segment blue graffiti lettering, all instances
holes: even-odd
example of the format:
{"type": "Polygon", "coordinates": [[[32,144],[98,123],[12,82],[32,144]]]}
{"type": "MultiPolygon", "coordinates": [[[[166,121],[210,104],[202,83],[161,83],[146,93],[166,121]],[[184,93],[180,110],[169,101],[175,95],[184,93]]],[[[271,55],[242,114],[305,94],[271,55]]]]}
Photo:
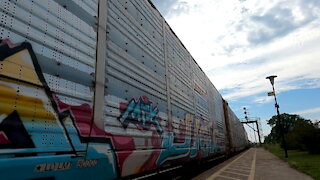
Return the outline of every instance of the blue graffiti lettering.
{"type": "Polygon", "coordinates": [[[160,123],[160,118],[157,116],[159,112],[158,108],[153,106],[152,102],[146,102],[141,99],[143,98],[139,98],[139,100],[137,101],[133,99],[131,100],[122,114],[119,118],[119,120],[124,128],[126,128],[127,127],[129,123],[131,123],[135,124],[144,129],[150,129],[150,126],[153,124],[159,134],[162,134],[163,130],[160,123]]]}

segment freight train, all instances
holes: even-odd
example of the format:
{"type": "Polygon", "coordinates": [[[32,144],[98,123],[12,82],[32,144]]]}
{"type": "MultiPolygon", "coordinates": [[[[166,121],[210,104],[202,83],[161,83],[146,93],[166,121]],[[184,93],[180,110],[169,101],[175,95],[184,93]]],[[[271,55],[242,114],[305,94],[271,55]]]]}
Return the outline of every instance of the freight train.
{"type": "Polygon", "coordinates": [[[0,176],[2,180],[17,179],[95,179],[115,179],[154,171],[160,168],[169,168],[189,162],[198,162],[239,151],[245,148],[248,143],[247,135],[241,123],[214,86],[189,53],[151,2],[145,0],[0,0],[0,176]]]}

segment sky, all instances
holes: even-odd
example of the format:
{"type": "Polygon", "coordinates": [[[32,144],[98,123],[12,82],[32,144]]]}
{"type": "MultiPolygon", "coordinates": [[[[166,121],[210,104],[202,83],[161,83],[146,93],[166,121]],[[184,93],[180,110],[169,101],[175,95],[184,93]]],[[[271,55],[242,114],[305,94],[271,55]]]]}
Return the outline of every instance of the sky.
{"type": "MultiPolygon", "coordinates": [[[[199,65],[222,95],[239,118],[244,118],[243,107],[248,108],[249,118],[260,117],[264,136],[269,134],[271,129],[267,122],[276,112],[274,104],[274,97],[266,95],[273,89],[266,77],[272,75],[278,76],[275,80],[275,88],[280,109],[280,113],[298,114],[307,119],[320,120],[320,0],[151,0],[199,65]]],[[[249,139],[253,140],[252,132],[247,127],[249,139]]]]}

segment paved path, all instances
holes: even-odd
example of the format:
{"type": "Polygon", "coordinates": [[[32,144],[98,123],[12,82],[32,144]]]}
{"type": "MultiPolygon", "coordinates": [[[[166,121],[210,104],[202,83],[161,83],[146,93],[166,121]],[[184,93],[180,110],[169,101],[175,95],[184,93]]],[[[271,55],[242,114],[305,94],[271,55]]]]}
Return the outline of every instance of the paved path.
{"type": "Polygon", "coordinates": [[[289,167],[289,165],[277,157],[262,148],[252,148],[222,163],[194,178],[194,180],[204,180],[202,179],[211,180],[312,180],[312,178],[289,167]]]}
{"type": "Polygon", "coordinates": [[[261,148],[257,148],[257,160],[256,165],[255,180],[312,180],[313,178],[298,171],[292,168],[286,163],[274,155],[267,151],[261,148]]]}

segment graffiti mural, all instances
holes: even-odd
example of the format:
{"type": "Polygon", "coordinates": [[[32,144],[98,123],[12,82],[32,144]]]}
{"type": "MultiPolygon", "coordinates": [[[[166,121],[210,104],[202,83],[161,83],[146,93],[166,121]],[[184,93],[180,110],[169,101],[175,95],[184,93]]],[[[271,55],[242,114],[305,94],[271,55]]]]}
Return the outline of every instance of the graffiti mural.
{"type": "MultiPolygon", "coordinates": [[[[9,138],[7,141],[9,142],[11,137],[13,142],[19,137],[27,140],[24,142],[29,142],[29,147],[34,147],[31,142],[35,140],[36,145],[41,146],[38,140],[46,135],[46,137],[55,136],[61,141],[67,137],[64,149],[69,148],[74,151],[76,150],[69,133],[65,123],[68,116],[75,125],[74,129],[78,132],[80,137],[84,137],[89,136],[90,125],[92,120],[92,111],[90,106],[86,104],[78,106],[68,106],[60,101],[56,94],[52,92],[46,82],[31,46],[30,43],[14,44],[7,40],[2,40],[0,49],[1,59],[0,84],[1,116],[8,116],[0,123],[1,134],[3,134],[2,139],[9,138]],[[55,127],[56,132],[49,131],[45,126],[55,127]],[[11,134],[7,135],[9,131],[11,134]],[[29,137],[32,136],[33,140],[29,137]]],[[[49,145],[55,146],[57,141],[53,140],[49,145]]]]}
{"type": "Polygon", "coordinates": [[[125,129],[127,127],[129,123],[132,123],[137,125],[137,127],[143,129],[148,130],[152,125],[156,128],[158,133],[160,134],[163,132],[163,128],[162,128],[160,123],[161,119],[158,115],[159,111],[157,107],[153,107],[153,103],[145,96],[141,96],[138,100],[132,99],[128,104],[124,103],[120,103],[120,110],[122,114],[119,118],[119,120],[125,129]]]}
{"type": "Polygon", "coordinates": [[[166,130],[162,127],[161,123],[162,119],[159,114],[159,108],[153,105],[154,103],[150,101],[148,97],[142,96],[137,99],[134,98],[128,102],[120,102],[118,108],[120,116],[116,120],[119,125],[124,129],[121,130],[117,129],[117,133],[109,133],[113,130],[111,127],[110,132],[106,132],[111,138],[115,149],[121,150],[122,151],[116,152],[118,160],[118,164],[119,170],[122,176],[128,175],[158,168],[159,166],[156,162],[160,152],[162,141],[164,137],[164,133],[166,130]],[[137,136],[133,136],[127,133],[128,130],[131,133],[140,134],[137,136]],[[150,149],[147,151],[142,151],[138,149],[145,148],[150,149]],[[129,124],[134,125],[129,128],[129,124]]]}
{"type": "MultiPolygon", "coordinates": [[[[49,152],[73,154],[78,157],[78,153],[88,151],[91,158],[103,158],[101,166],[95,168],[105,167],[109,173],[108,177],[116,177],[114,157],[106,151],[111,148],[110,139],[104,131],[98,128],[92,122],[92,109],[89,104],[73,105],[69,105],[61,101],[56,93],[51,90],[46,81],[35,54],[30,43],[24,42],[20,44],[14,44],[9,39],[0,40],[0,152],[31,154],[28,156],[36,156],[35,152],[49,152]],[[13,151],[9,149],[18,149],[13,151]],[[87,143],[91,143],[89,147],[87,143]]],[[[70,168],[73,164],[77,164],[79,159],[75,158],[68,159],[67,156],[63,156],[65,161],[70,161],[70,168]]],[[[32,170],[26,173],[30,175],[35,172],[42,172],[32,170]]],[[[34,162],[30,162],[28,167],[32,166],[34,162]]],[[[43,164],[35,164],[36,168],[43,164]]],[[[75,171],[72,167],[69,171],[75,171]]],[[[76,166],[82,168],[87,166],[76,166]]],[[[53,162],[50,164],[57,164],[53,162]]],[[[0,165],[4,168],[6,166],[0,165]]]]}
{"type": "MultiPolygon", "coordinates": [[[[121,175],[127,175],[157,168],[163,166],[169,165],[173,163],[187,161],[194,159],[199,159],[203,157],[207,157],[211,154],[215,153],[216,142],[212,138],[213,128],[213,124],[206,121],[200,116],[196,118],[191,114],[186,113],[184,119],[177,120],[178,124],[177,131],[173,131],[160,126],[162,130],[160,134],[158,126],[160,125],[161,119],[158,115],[159,111],[147,97],[143,96],[137,99],[133,99],[126,103],[122,101],[119,105],[120,116],[117,119],[118,121],[125,130],[117,133],[123,134],[123,136],[111,134],[115,147],[120,149],[120,146],[124,146],[131,151],[118,152],[117,155],[119,162],[118,162],[121,175]],[[143,138],[146,146],[151,138],[152,147],[148,146],[150,150],[146,151],[141,154],[141,151],[135,151],[137,143],[141,142],[141,139],[134,136],[124,136],[128,132],[125,131],[130,123],[134,125],[139,131],[140,136],[145,135],[149,132],[152,132],[152,138],[147,137],[143,138]],[[157,119],[159,123],[154,124],[154,119],[157,119]],[[142,157],[149,157],[143,160],[142,157]],[[116,142],[119,142],[118,146],[116,142]]],[[[130,132],[133,131],[131,127],[130,132]]]]}
{"type": "Polygon", "coordinates": [[[47,83],[30,43],[13,44],[10,40],[2,40],[0,44],[0,151],[17,149],[22,153],[38,153],[49,152],[73,154],[77,157],[85,151],[89,152],[88,157],[93,158],[88,162],[94,162],[92,166],[83,165],[83,159],[64,159],[60,161],[61,166],[69,167],[59,169],[59,163],[51,162],[42,162],[34,165],[35,169],[31,171],[40,173],[53,171],[65,170],[72,171],[75,167],[87,168],[108,169],[108,177],[124,176],[151,170],[174,163],[199,159],[216,153],[222,146],[219,141],[219,132],[213,128],[213,123],[205,121],[202,117],[196,117],[192,114],[186,113],[182,119],[175,117],[177,126],[175,131],[165,126],[159,108],[145,96],[134,98],[127,102],[120,101],[117,108],[118,116],[114,119],[119,129],[108,131],[97,127],[93,122],[93,114],[92,107],[88,104],[71,105],[60,99],[58,94],[50,89],[47,83]],[[46,171],[46,167],[51,170],[46,171]]]}
{"type": "Polygon", "coordinates": [[[0,124],[0,148],[33,148],[35,147],[33,142],[30,136],[22,123],[22,122],[16,110],[15,110],[10,114],[4,118],[0,124]]]}
{"type": "Polygon", "coordinates": [[[169,144],[169,148],[161,151],[161,153],[157,161],[157,164],[168,164],[173,163],[179,161],[183,161],[198,160],[202,158],[208,157],[217,153],[221,150],[220,144],[218,144],[213,136],[214,131],[217,131],[213,127],[213,123],[205,121],[201,116],[196,118],[190,114],[186,114],[184,121],[184,124],[180,124],[180,133],[166,132],[169,139],[164,139],[162,145],[169,144]]]}

